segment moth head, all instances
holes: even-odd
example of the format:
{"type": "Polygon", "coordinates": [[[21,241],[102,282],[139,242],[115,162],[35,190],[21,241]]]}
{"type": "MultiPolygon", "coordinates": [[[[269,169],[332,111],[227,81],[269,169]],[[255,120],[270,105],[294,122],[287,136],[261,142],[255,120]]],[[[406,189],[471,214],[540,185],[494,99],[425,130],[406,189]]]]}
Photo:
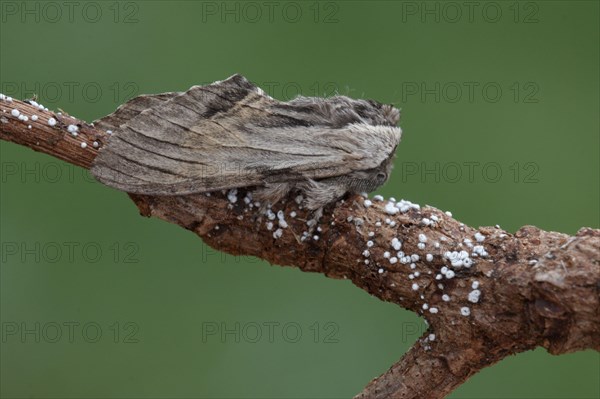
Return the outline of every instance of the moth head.
{"type": "Polygon", "coordinates": [[[386,183],[390,176],[393,165],[393,157],[390,157],[382,163],[379,167],[365,170],[357,170],[352,172],[347,175],[339,177],[338,180],[343,180],[348,191],[357,193],[374,191],[386,183]]]}
{"type": "Polygon", "coordinates": [[[393,168],[393,164],[394,156],[396,148],[394,150],[388,158],[384,161],[382,163],[377,170],[375,177],[376,181],[380,182],[380,186],[384,184],[389,178],[391,174],[393,168]]]}

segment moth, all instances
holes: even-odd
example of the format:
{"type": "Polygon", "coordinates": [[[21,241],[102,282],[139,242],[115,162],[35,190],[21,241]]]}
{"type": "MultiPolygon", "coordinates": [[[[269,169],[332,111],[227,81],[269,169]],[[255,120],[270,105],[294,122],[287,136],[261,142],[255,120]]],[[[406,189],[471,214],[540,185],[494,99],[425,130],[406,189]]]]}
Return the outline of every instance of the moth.
{"type": "Polygon", "coordinates": [[[393,164],[393,157],[401,138],[401,130],[397,125],[401,114],[397,108],[370,100],[353,99],[340,95],[328,98],[299,97],[286,102],[278,101],[237,73],[226,80],[203,86],[193,86],[188,91],[139,96],[122,105],[114,113],[94,122],[98,128],[114,131],[111,138],[100,150],[90,170],[94,177],[104,184],[129,193],[164,196],[185,195],[228,189],[248,188],[256,200],[274,204],[294,190],[303,192],[303,205],[312,210],[322,210],[324,206],[339,199],[349,192],[371,192],[388,180],[393,164]]]}

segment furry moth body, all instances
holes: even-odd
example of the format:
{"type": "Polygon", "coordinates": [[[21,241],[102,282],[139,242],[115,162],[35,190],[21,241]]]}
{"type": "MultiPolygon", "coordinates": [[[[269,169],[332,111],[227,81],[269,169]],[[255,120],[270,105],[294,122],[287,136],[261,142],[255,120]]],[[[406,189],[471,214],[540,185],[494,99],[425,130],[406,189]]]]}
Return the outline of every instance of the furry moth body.
{"type": "Polygon", "coordinates": [[[91,169],[92,174],[104,184],[130,193],[152,195],[182,195],[254,186],[253,197],[273,204],[293,190],[302,190],[307,208],[317,210],[338,199],[348,192],[371,192],[388,180],[395,150],[401,138],[401,129],[396,126],[399,119],[399,109],[368,100],[356,100],[343,96],[324,98],[299,97],[287,102],[276,101],[239,74],[225,80],[204,86],[194,86],[187,91],[139,96],[122,105],[118,110],[94,123],[98,128],[115,131],[107,145],[101,149],[91,169]]]}

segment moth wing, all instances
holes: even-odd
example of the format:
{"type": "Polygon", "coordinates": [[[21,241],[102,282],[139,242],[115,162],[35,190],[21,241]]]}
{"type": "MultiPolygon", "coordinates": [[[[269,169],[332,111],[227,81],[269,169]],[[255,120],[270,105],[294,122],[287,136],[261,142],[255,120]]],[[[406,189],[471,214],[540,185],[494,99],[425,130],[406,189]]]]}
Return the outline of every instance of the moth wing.
{"type": "Polygon", "coordinates": [[[119,126],[125,123],[132,118],[138,115],[143,111],[149,108],[153,108],[167,101],[176,96],[182,94],[179,92],[167,92],[154,95],[141,95],[134,98],[119,106],[115,112],[93,122],[95,127],[106,131],[110,130],[114,132],[119,126]]]}
{"type": "Polygon", "coordinates": [[[148,107],[142,102],[135,110],[144,109],[128,119],[118,119],[122,122],[106,146],[100,151],[91,170],[94,176],[105,184],[130,193],[157,195],[179,195],[264,184],[270,182],[323,178],[344,175],[358,168],[367,169],[376,167],[392,153],[399,140],[398,128],[357,124],[350,124],[341,128],[331,126],[326,115],[310,113],[274,100],[239,74],[228,79],[205,86],[194,86],[184,93],[178,94],[148,107]]]}

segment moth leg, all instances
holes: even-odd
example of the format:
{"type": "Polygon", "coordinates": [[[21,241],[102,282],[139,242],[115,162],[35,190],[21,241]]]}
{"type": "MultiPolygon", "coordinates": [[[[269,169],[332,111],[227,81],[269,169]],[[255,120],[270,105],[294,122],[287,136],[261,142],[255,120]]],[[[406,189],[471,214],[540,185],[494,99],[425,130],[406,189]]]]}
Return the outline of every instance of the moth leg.
{"type": "Polygon", "coordinates": [[[304,203],[307,208],[313,210],[317,210],[321,208],[321,215],[322,213],[322,208],[344,196],[347,191],[347,187],[343,185],[332,183],[334,182],[320,182],[310,179],[299,186],[306,196],[304,203]]]}
{"type": "Polygon", "coordinates": [[[307,223],[309,227],[309,233],[312,233],[323,213],[324,207],[329,204],[344,196],[347,191],[345,186],[328,182],[318,182],[311,179],[299,185],[302,191],[303,191],[306,197],[303,204],[312,211],[311,219],[307,223]]]}
{"type": "Polygon", "coordinates": [[[260,214],[265,213],[268,208],[278,202],[283,198],[288,195],[291,188],[290,183],[267,183],[265,186],[257,189],[252,192],[252,197],[257,200],[261,203],[260,210],[260,214]]]}

